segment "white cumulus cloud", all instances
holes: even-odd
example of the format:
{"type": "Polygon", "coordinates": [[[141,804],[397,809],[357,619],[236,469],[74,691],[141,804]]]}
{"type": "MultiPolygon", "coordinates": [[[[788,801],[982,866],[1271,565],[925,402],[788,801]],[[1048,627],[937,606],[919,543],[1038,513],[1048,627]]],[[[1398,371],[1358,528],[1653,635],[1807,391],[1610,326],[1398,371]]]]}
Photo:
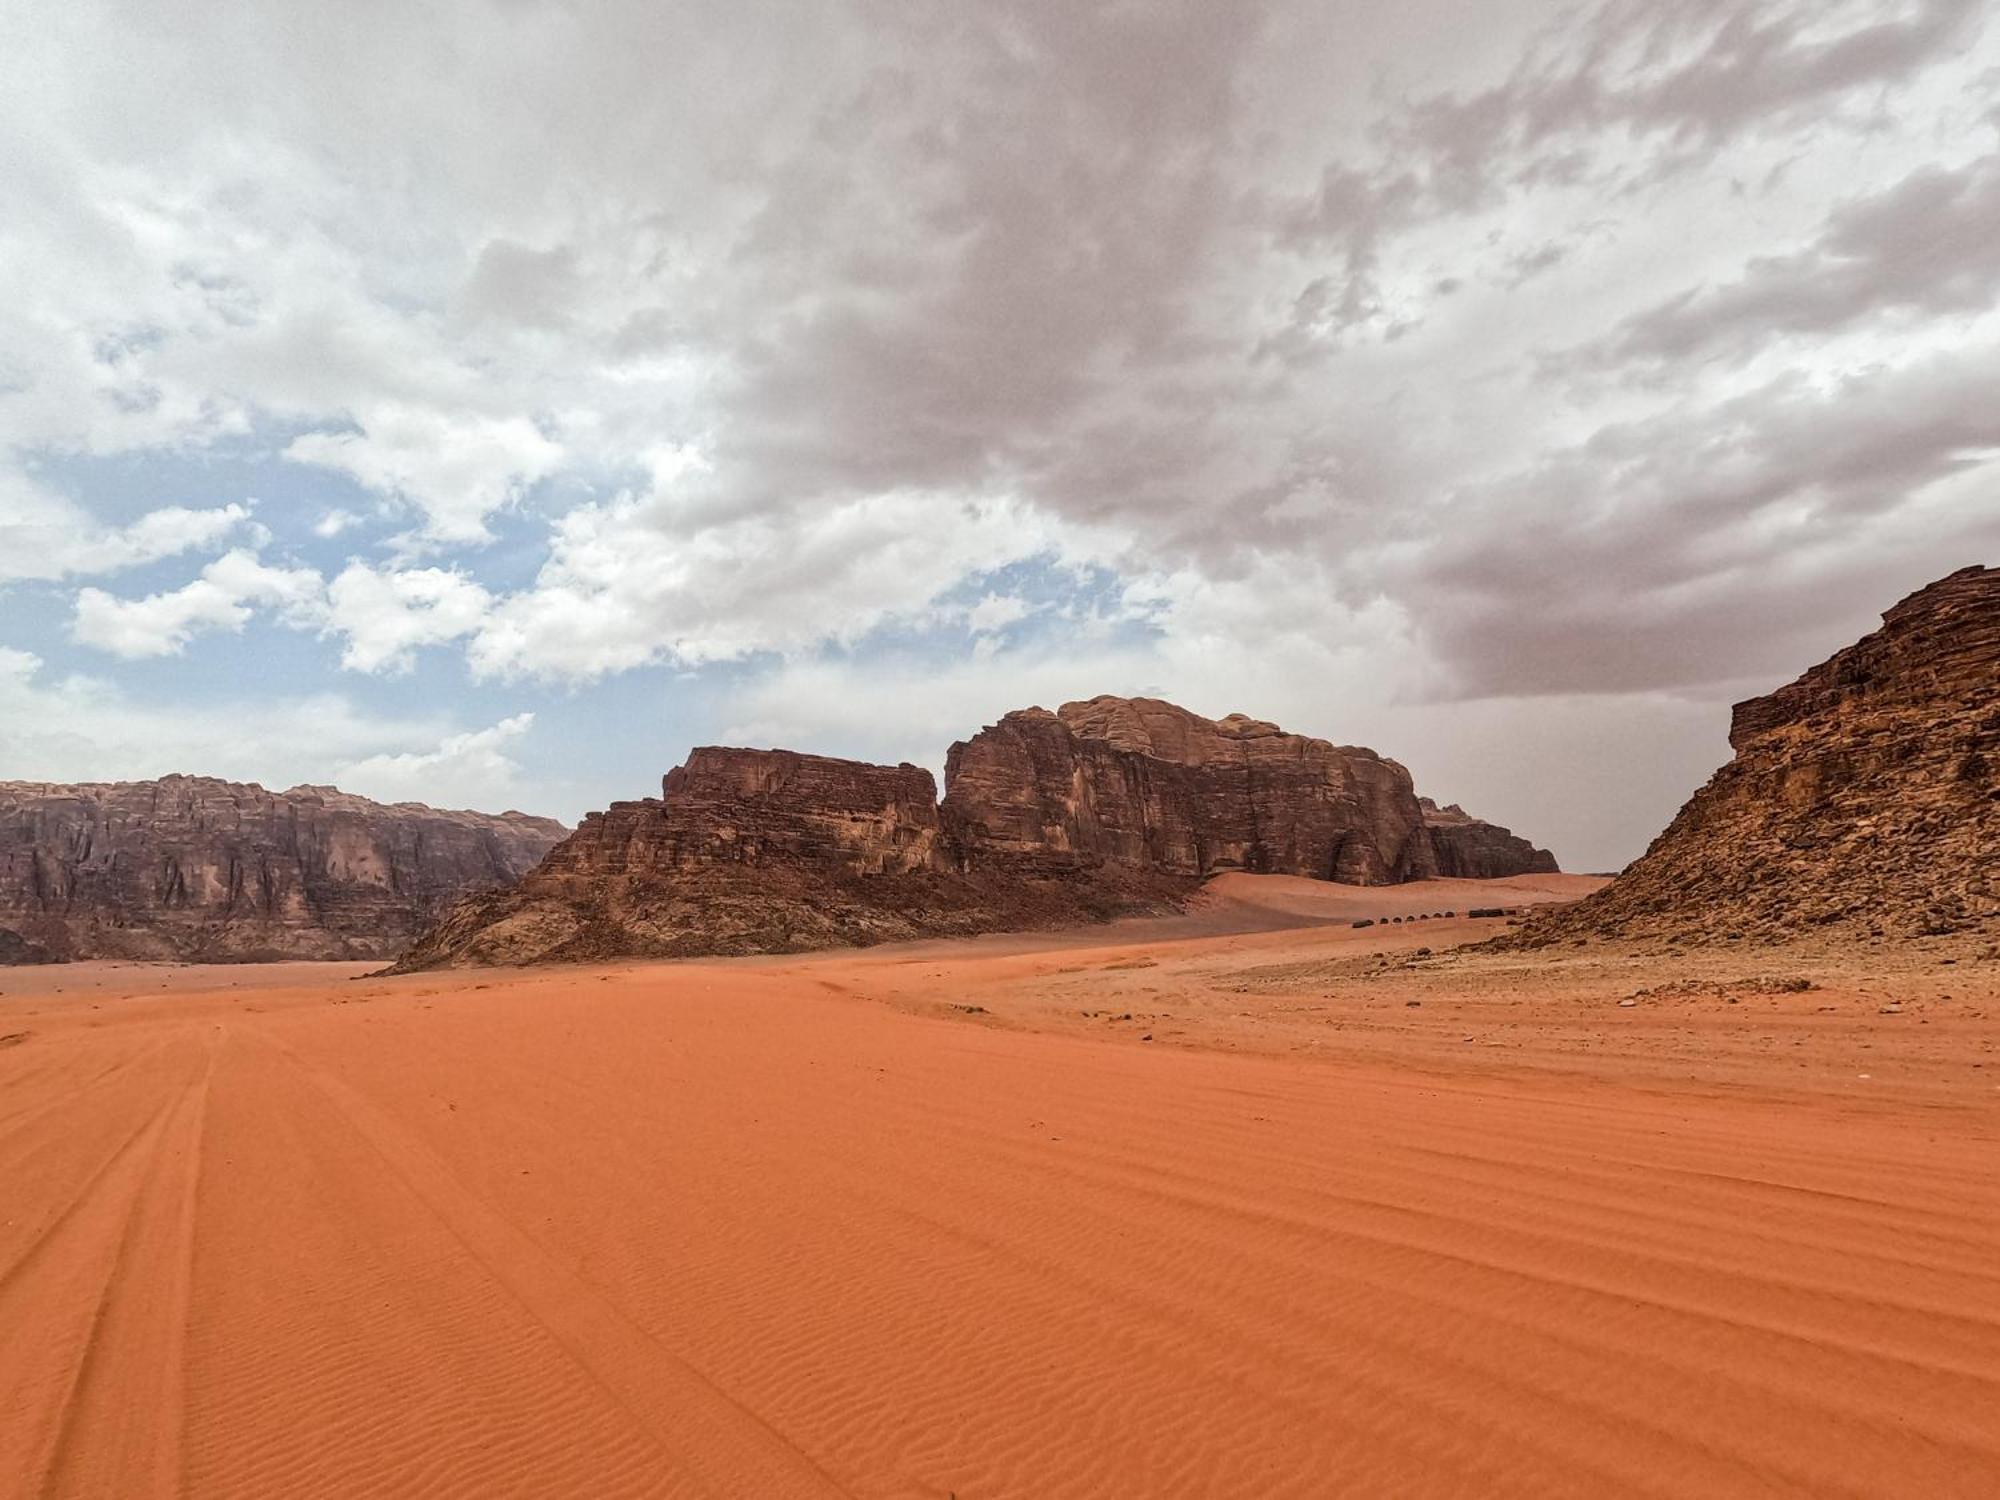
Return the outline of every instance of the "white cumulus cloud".
{"type": "Polygon", "coordinates": [[[416,648],[455,640],[478,629],[491,607],[491,595],[462,573],[437,568],[383,569],[358,562],[350,564],[327,585],[326,628],[345,637],[342,666],[364,672],[407,670],[416,648]]]}
{"type": "Polygon", "coordinates": [[[284,449],[286,459],[341,471],[380,495],[413,503],[425,516],[424,534],[438,541],[460,543],[485,541],[487,517],[514,501],[530,485],[558,469],[565,451],[526,416],[498,417],[380,404],[358,431],[302,434],[284,449]]]}
{"type": "Polygon", "coordinates": [[[346,764],[337,774],[341,788],[383,801],[425,801],[432,805],[500,810],[522,790],[522,768],[507,752],[507,747],[527,733],[536,718],[533,713],[520,713],[484,729],[448,735],[430,749],[377,754],[346,764]]]}
{"type": "Polygon", "coordinates": [[[70,632],[76,641],[130,659],[178,655],[196,635],[213,630],[238,631],[251,618],[254,605],[273,608],[289,623],[310,625],[320,619],[323,582],[317,571],[269,566],[248,550],[234,549],[208,564],[199,576],[181,588],[127,600],[91,586],[78,590],[70,632]]]}
{"type": "Polygon", "coordinates": [[[24,475],[0,468],[0,583],[107,574],[211,546],[251,523],[251,507],[240,502],[201,510],[174,506],[157,508],[124,526],[103,526],[87,510],[38,486],[24,475]]]}
{"type": "Polygon", "coordinates": [[[532,586],[497,603],[470,643],[474,669],[486,674],[589,678],[657,661],[693,667],[765,653],[792,654],[830,642],[850,643],[888,624],[930,624],[945,613],[934,601],[970,574],[1045,555],[1076,563],[1106,556],[1113,543],[1085,526],[1067,524],[1010,499],[961,500],[917,491],[863,497],[789,516],[707,517],[661,498],[626,500],[574,510],[560,522],[551,559],[532,586]]]}
{"type": "Polygon", "coordinates": [[[205,703],[198,714],[172,693],[145,699],[88,674],[54,672],[35,654],[0,646],[0,765],[14,778],[68,782],[151,778],[173,773],[202,774],[282,788],[302,783],[343,785],[349,769],[383,766],[379,773],[361,772],[371,786],[449,806],[453,765],[467,769],[464,790],[498,789],[503,768],[488,753],[497,743],[456,728],[447,716],[372,713],[343,694],[322,692],[275,696],[260,694],[205,703]],[[410,768],[434,757],[441,777],[433,784],[410,768]],[[440,753],[460,739],[474,741],[454,757],[440,753]]]}

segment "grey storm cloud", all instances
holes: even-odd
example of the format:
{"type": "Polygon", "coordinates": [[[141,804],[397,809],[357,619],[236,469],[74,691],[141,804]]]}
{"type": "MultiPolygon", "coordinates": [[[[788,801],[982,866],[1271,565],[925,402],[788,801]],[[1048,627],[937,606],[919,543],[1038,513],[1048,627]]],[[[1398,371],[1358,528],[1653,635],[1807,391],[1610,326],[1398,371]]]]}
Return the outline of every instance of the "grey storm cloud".
{"type": "MultiPolygon", "coordinates": [[[[778,186],[736,251],[740,301],[756,314],[721,331],[729,355],[731,428],[718,455],[755,500],[887,488],[1026,484],[1058,505],[1101,482],[1131,390],[1157,378],[1170,387],[1210,352],[1192,309],[1217,271],[1212,258],[1233,194],[1228,171],[1238,74],[1261,8],[1190,3],[1136,6],[1011,3],[939,15],[882,9],[893,62],[826,106],[822,125],[778,171],[778,186]],[[1081,460],[1097,477],[1092,484],[1065,484],[1067,465],[1081,460]]],[[[1126,487],[1147,485],[1143,458],[1121,475],[1126,487]]]]}
{"type": "MultiPolygon", "coordinates": [[[[1887,20],[1805,5],[1608,5],[1541,39],[1498,87],[1421,95],[1388,109],[1362,143],[1328,163],[1305,195],[1260,188],[1243,121],[1270,7],[1013,5],[939,17],[870,10],[881,63],[821,104],[815,128],[771,175],[776,187],[735,249],[726,326],[717,328],[730,421],[715,450],[729,504],[761,507],[896,487],[1016,489],[1067,515],[1142,520],[1157,555],[1219,558],[1240,547],[1293,545],[1298,522],[1274,518],[1302,485],[1380,465],[1355,458],[1358,436],[1301,416],[1304,389],[1289,378],[1364,329],[1400,339],[1424,317],[1385,308],[1382,268],[1405,237],[1588,163],[1612,195],[1669,167],[1682,172],[1753,128],[1786,128],[1861,91],[1894,87],[1964,42],[1976,7],[1934,2],[1887,20]],[[1283,307],[1259,305],[1265,278],[1291,264],[1309,268],[1283,307]]],[[[1517,285],[1570,258],[1577,242],[1554,236],[1508,254],[1493,274],[1517,285]]],[[[1393,540],[1442,495],[1379,493],[1367,539],[1393,540]]]]}
{"type": "Polygon", "coordinates": [[[1830,214],[1814,244],[1791,254],[1754,258],[1734,282],[1682,293],[1626,320],[1614,334],[1590,352],[1598,364],[1683,360],[1706,355],[1742,356],[1773,336],[1831,335],[1865,322],[1913,314],[1927,317],[1982,312],[1994,306],[2000,280],[2000,155],[1991,155],[1957,168],[1923,167],[1886,190],[1843,205],[1830,214]]]}
{"type": "Polygon", "coordinates": [[[2000,549],[2000,501],[1977,502],[1944,527],[1916,498],[1927,485],[1981,467],[2000,446],[2000,348],[1989,344],[1974,355],[1935,360],[1905,371],[1853,377],[1824,392],[1794,375],[1721,403],[1607,428],[1482,494],[1461,497],[1473,512],[1453,538],[1426,555],[1407,587],[1421,597],[1438,641],[1468,681],[1501,695],[1640,689],[1752,678],[1780,679],[1819,645],[1852,633],[1852,621],[1973,557],[2000,549]]]}
{"type": "MultiPolygon", "coordinates": [[[[1620,133],[1701,149],[1759,123],[1809,116],[1857,90],[1896,85],[1966,41],[1983,18],[1983,0],[1922,0],[1910,6],[1842,5],[1813,0],[1744,5],[1740,0],[1614,0],[1578,17],[1566,16],[1549,29],[1504,82],[1483,90],[1425,97],[1383,126],[1390,139],[1428,161],[1434,193],[1443,200],[1474,201],[1503,179],[1574,174],[1598,154],[1578,146],[1616,141],[1620,133]]],[[[1682,169],[1706,159],[1704,154],[1670,158],[1682,169]]]]}
{"type": "MultiPolygon", "coordinates": [[[[1333,248],[1337,266],[1301,291],[1288,334],[1268,347],[1275,352],[1297,351],[1301,331],[1329,331],[1336,337],[1381,316],[1376,276],[1385,239],[1416,224],[1489,206],[1526,184],[1588,180],[1609,197],[1662,175],[1695,171],[1737,133],[1771,123],[1793,124],[1860,91],[1894,86],[1964,43],[1982,17],[1980,0],[1927,0],[1903,15],[1881,20],[1811,0],[1746,6],[1735,0],[1614,0],[1580,16],[1566,15],[1537,37],[1504,81],[1483,89],[1417,95],[1384,114],[1373,127],[1378,151],[1373,161],[1328,163],[1315,190],[1275,210],[1279,242],[1295,249],[1333,248]]],[[[1516,270],[1531,275],[1565,256],[1568,247],[1553,241],[1515,258],[1516,270]]]]}

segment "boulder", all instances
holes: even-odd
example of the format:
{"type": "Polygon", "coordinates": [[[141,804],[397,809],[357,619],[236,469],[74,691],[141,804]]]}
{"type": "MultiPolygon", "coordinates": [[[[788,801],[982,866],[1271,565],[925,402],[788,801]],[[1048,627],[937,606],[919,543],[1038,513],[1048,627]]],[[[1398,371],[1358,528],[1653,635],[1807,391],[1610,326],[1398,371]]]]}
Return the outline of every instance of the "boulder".
{"type": "Polygon", "coordinates": [[[30,942],[14,931],[0,928],[0,965],[19,965],[45,963],[55,961],[55,955],[38,945],[30,942]]]}

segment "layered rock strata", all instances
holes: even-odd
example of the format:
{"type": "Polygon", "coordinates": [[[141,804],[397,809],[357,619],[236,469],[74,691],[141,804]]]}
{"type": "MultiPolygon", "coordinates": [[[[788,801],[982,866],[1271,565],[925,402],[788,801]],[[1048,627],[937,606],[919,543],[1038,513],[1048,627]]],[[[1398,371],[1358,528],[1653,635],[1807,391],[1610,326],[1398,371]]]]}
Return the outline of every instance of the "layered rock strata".
{"type": "Polygon", "coordinates": [[[1823,931],[1869,938],[2000,930],[2000,570],[1971,566],[1932,584],[1887,611],[1881,628],[1769,695],[1735,705],[1730,739],[1736,755],[1685,806],[1647,852],[1608,887],[1571,907],[1539,914],[1518,940],[1543,943],[1581,937],[1667,937],[1675,940],[1782,939],[1823,931]]]}
{"type": "Polygon", "coordinates": [[[1203,877],[1225,870],[1289,874],[1369,886],[1450,875],[1483,878],[1556,869],[1554,857],[1501,829],[1417,798],[1407,769],[1371,750],[1285,732],[1276,725],[1239,714],[1213,721],[1161,700],[1100,697],[1060,708],[1019,710],[951,749],[947,762],[946,823],[968,863],[1044,873],[1118,865],[1203,877]]]}
{"type": "Polygon", "coordinates": [[[907,763],[890,767],[791,752],[702,746],[664,779],[661,799],[616,803],[585,822],[517,887],[464,900],[403,957],[400,970],[446,965],[787,952],[933,936],[1064,925],[1132,912],[1175,908],[1194,882],[1138,875],[1104,881],[1020,878],[970,867],[945,836],[931,772],[907,763]]]}
{"type": "Polygon", "coordinates": [[[0,781],[0,959],[27,961],[100,957],[157,960],[370,959],[392,957],[457,898],[475,889],[510,883],[535,865],[567,831],[559,822],[525,815],[443,811],[411,803],[385,805],[325,787],[300,786],[284,792],[203,777],[171,776],[155,781],[71,785],[0,781]]]}
{"type": "Polygon", "coordinates": [[[1429,798],[1418,798],[1436,872],[1440,878],[1491,879],[1530,873],[1559,873],[1559,867],[1553,854],[1512,833],[1509,829],[1472,817],[1456,804],[1440,807],[1429,798]]]}
{"type": "Polygon", "coordinates": [[[1552,858],[1488,824],[1420,803],[1402,766],[1366,751],[1296,735],[1239,715],[1213,722],[1156,700],[1105,699],[1013,713],[950,751],[942,805],[929,772],[909,764],[887,767],[788,752],[703,747],[664,779],[661,799],[619,803],[591,817],[516,888],[464,900],[412,947],[398,967],[794,951],[897,939],[1069,925],[1120,915],[1177,910],[1208,875],[1229,869],[1299,874],[1372,885],[1448,873],[1506,874],[1553,867],[1552,858]]]}

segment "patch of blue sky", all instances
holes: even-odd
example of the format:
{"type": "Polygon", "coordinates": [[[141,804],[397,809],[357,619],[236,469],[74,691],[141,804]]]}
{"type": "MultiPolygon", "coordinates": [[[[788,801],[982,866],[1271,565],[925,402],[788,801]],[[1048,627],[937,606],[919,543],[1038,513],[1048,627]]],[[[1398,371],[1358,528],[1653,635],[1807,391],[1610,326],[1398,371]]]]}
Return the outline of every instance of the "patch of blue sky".
{"type": "Polygon", "coordinates": [[[292,463],[279,456],[286,443],[300,432],[324,429],[263,424],[251,432],[222,436],[204,444],[133,449],[103,454],[43,449],[23,454],[23,465],[46,489],[70,499],[108,526],[124,525],[151,511],[173,506],[200,510],[257,500],[257,518],[279,538],[305,533],[328,511],[339,509],[358,515],[370,514],[379,502],[358,484],[338,472],[292,463]]]}
{"type": "Polygon", "coordinates": [[[0,646],[30,652],[48,662],[76,649],[68,637],[73,587],[37,581],[27,581],[0,585],[0,646]]]}
{"type": "MultiPolygon", "coordinates": [[[[424,519],[418,506],[376,494],[337,470],[284,459],[282,448],[300,432],[343,429],[264,424],[252,433],[227,436],[201,446],[148,448],[103,455],[49,450],[26,455],[25,465],[43,487],[72,501],[107,528],[127,525],[151,511],[173,506],[202,511],[234,504],[251,505],[254,521],[269,534],[265,560],[312,567],[329,575],[356,557],[376,563],[387,562],[424,519]]],[[[530,487],[488,516],[489,543],[420,550],[409,559],[415,564],[461,568],[497,592],[531,584],[547,554],[550,522],[576,505],[609,497],[605,486],[559,475],[530,487]]],[[[174,587],[199,571],[202,554],[190,553],[148,569],[123,570],[116,588],[124,594],[174,587]]],[[[211,548],[209,555],[246,542],[255,534],[246,529],[211,548]]]]}
{"type": "Polygon", "coordinates": [[[944,627],[918,627],[878,633],[859,646],[917,646],[932,638],[941,650],[961,649],[966,635],[999,634],[1011,644],[1024,644],[1046,636],[1073,637],[1080,622],[1100,622],[1112,643],[1136,643],[1157,634],[1152,627],[1125,607],[1126,581],[1114,570],[1095,564],[1078,565],[1060,561],[1054,553],[1045,553],[997,568],[970,574],[932,601],[934,606],[957,617],[944,627]],[[1020,601],[1020,612],[1000,611],[993,616],[999,623],[983,627],[975,611],[988,599],[1020,601]]]}

